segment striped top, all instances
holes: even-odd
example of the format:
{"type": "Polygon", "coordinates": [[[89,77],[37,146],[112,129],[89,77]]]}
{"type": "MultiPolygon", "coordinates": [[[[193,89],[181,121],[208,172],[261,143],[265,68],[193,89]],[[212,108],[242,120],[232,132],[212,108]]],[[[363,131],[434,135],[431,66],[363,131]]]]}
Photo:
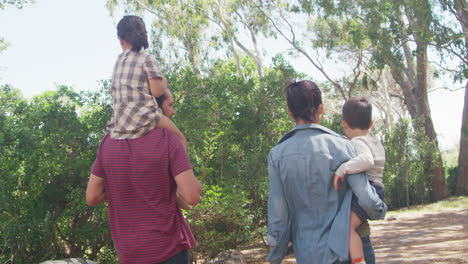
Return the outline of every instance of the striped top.
{"type": "Polygon", "coordinates": [[[383,175],[385,159],[385,151],[383,146],[378,138],[367,135],[365,136],[358,136],[351,139],[357,155],[348,161],[340,165],[336,172],[336,175],[344,176],[346,174],[353,174],[367,171],[368,179],[378,186],[384,188],[383,179],[383,175]]]}
{"type": "Polygon", "coordinates": [[[155,57],[143,51],[138,52],[126,50],[120,54],[115,64],[113,72],[111,89],[112,103],[113,109],[112,118],[107,125],[110,135],[112,139],[132,139],[140,137],[144,135],[154,128],[155,128],[161,117],[162,112],[150,91],[148,80],[155,78],[163,78],[155,57]]]}
{"type": "Polygon", "coordinates": [[[194,238],[180,210],[176,205],[176,185],[174,177],[183,172],[192,168],[185,151],[178,138],[166,129],[154,129],[144,136],[136,139],[126,140],[113,140],[106,134],[101,144],[91,174],[104,178],[111,232],[114,245],[121,263],[137,263],[141,264],[162,262],[177,254],[181,250],[192,248],[195,244],[194,238]]]}

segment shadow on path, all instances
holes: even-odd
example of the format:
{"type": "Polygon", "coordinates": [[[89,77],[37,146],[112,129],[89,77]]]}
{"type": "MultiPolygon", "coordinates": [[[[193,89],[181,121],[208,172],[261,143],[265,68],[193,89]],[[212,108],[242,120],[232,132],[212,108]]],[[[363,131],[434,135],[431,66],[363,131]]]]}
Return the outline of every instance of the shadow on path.
{"type": "Polygon", "coordinates": [[[375,221],[371,222],[372,234],[372,240],[376,254],[377,259],[377,263],[391,264],[402,263],[422,264],[429,263],[444,263],[451,264],[468,263],[468,209],[459,209],[455,210],[450,210],[438,213],[417,213],[413,215],[400,217],[393,221],[375,221]]]}
{"type": "MultiPolygon", "coordinates": [[[[456,264],[468,263],[468,208],[463,209],[447,209],[442,212],[430,213],[416,213],[399,217],[395,220],[391,221],[386,220],[378,221],[371,221],[372,236],[371,237],[376,253],[376,263],[381,264],[456,264]]],[[[263,243],[257,243],[240,249],[247,259],[247,263],[266,263],[265,258],[267,251],[263,243]]],[[[293,255],[289,255],[282,263],[296,263],[293,255]]],[[[391,218],[391,212],[387,215],[391,218]]]]}

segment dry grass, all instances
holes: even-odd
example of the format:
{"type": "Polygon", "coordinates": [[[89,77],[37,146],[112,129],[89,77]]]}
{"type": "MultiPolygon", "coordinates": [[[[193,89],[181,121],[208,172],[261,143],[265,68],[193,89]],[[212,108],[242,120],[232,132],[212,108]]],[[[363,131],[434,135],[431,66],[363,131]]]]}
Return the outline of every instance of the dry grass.
{"type": "Polygon", "coordinates": [[[442,212],[451,209],[459,209],[468,208],[468,196],[459,196],[457,197],[451,197],[445,200],[430,204],[414,206],[410,206],[409,208],[405,208],[388,212],[387,215],[388,217],[393,216],[408,216],[420,213],[442,212]]]}

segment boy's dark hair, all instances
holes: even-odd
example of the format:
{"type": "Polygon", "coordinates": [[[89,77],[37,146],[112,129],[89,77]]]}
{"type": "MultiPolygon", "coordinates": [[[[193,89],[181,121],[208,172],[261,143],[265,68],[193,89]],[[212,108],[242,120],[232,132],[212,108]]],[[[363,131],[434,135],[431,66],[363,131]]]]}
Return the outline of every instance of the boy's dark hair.
{"type": "Polygon", "coordinates": [[[321,92],[317,85],[313,82],[308,80],[303,80],[298,82],[294,81],[288,83],[285,89],[286,93],[288,107],[295,119],[299,118],[311,122],[316,122],[316,112],[322,103],[321,92]]]}
{"type": "Polygon", "coordinates": [[[139,52],[143,48],[145,49],[149,47],[146,28],[144,22],[141,17],[130,15],[128,16],[124,16],[119,22],[117,26],[117,34],[119,38],[127,42],[132,45],[132,51],[139,52]]]}
{"type": "Polygon", "coordinates": [[[369,129],[371,125],[372,117],[372,106],[365,97],[359,96],[355,96],[357,97],[352,97],[344,103],[342,110],[342,120],[346,121],[350,128],[355,129],[369,129]]]}

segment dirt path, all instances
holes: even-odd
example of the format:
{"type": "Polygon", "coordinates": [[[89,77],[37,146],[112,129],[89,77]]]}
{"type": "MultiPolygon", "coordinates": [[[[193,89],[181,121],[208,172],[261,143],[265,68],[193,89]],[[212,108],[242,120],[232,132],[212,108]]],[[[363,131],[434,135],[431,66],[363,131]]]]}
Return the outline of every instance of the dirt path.
{"type": "Polygon", "coordinates": [[[372,222],[372,239],[374,246],[378,263],[394,264],[401,263],[423,264],[430,263],[444,263],[451,264],[468,263],[468,209],[458,209],[454,210],[445,210],[439,213],[417,213],[412,215],[399,217],[393,221],[376,221],[372,222]]]}
{"type": "MultiPolygon", "coordinates": [[[[376,262],[380,264],[424,264],[428,263],[447,264],[453,264],[468,263],[468,208],[463,209],[447,209],[442,212],[432,213],[414,213],[410,215],[399,216],[392,220],[375,221],[371,222],[372,230],[372,234],[371,238],[373,243],[376,255],[376,262]]],[[[242,248],[241,251],[247,258],[247,263],[268,263],[264,261],[267,252],[262,243],[248,247],[242,248]]],[[[293,256],[288,256],[283,263],[296,263],[293,256]]],[[[392,219],[392,214],[389,213],[387,219],[392,219]]]]}

